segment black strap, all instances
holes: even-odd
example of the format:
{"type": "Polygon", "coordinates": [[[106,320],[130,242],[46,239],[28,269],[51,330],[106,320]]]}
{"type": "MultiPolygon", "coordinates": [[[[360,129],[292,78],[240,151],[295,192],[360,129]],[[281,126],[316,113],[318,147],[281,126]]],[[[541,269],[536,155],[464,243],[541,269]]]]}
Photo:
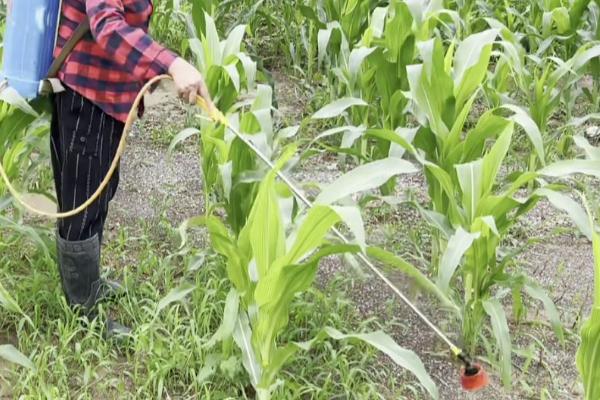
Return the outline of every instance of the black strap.
{"type": "Polygon", "coordinates": [[[73,34],[65,44],[58,56],[54,60],[51,65],[48,72],[48,78],[56,78],[60,69],[69,55],[82,38],[90,31],[90,26],[89,21],[86,17],[86,19],[78,25],[73,34]]]}

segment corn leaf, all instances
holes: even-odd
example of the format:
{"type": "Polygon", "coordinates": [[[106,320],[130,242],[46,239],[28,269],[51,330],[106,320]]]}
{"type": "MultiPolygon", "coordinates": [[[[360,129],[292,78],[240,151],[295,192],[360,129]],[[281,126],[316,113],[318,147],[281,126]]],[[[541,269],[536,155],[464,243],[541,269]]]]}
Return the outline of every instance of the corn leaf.
{"type": "MultiPolygon", "coordinates": [[[[494,29],[490,29],[476,34],[471,35],[461,42],[456,50],[453,74],[455,85],[459,86],[467,73],[468,69],[478,64],[485,58],[486,48],[490,46],[498,35],[498,31],[494,29]]],[[[489,53],[486,57],[489,58],[489,53]]]]}
{"type": "Polygon", "coordinates": [[[325,187],[315,200],[316,204],[331,204],[352,194],[380,187],[392,177],[400,174],[413,173],[418,172],[417,168],[406,160],[394,158],[387,158],[362,165],[342,176],[331,184],[325,187]]]}
{"type": "Polygon", "coordinates": [[[265,365],[269,363],[275,351],[275,340],[281,329],[288,325],[289,317],[289,307],[292,301],[297,294],[309,288],[313,283],[320,260],[324,257],[334,254],[355,251],[355,246],[338,245],[334,246],[325,246],[314,254],[308,261],[302,264],[282,264],[283,259],[279,261],[269,270],[269,274],[260,280],[256,286],[255,295],[256,304],[259,310],[253,336],[253,342],[256,346],[261,359],[265,365]]]}
{"type": "Polygon", "coordinates": [[[512,137],[513,129],[513,125],[509,124],[500,135],[499,137],[490,150],[488,154],[485,155],[483,159],[482,182],[483,186],[481,190],[482,195],[488,194],[492,189],[496,181],[497,175],[508,152],[512,137]]]}
{"type": "Polygon", "coordinates": [[[483,186],[482,176],[484,161],[481,159],[465,164],[460,164],[455,166],[457,173],[458,179],[462,193],[462,202],[470,222],[475,221],[477,207],[481,198],[483,186]]]}
{"type": "Polygon", "coordinates": [[[588,140],[584,137],[578,135],[573,137],[574,143],[580,148],[584,150],[587,159],[594,160],[600,160],[600,148],[597,147],[590,144],[588,140]]]}
{"type": "Polygon", "coordinates": [[[186,128],[177,134],[173,139],[170,144],[168,149],[168,153],[171,154],[177,145],[189,138],[195,135],[196,135],[200,134],[200,130],[199,130],[195,128],[186,128]]]}
{"type": "Polygon", "coordinates": [[[317,205],[309,210],[306,218],[301,225],[295,237],[295,240],[289,251],[284,257],[281,264],[291,264],[299,262],[306,254],[312,251],[320,246],[326,234],[336,223],[340,221],[340,217],[332,207],[317,205]]]}
{"type": "Polygon", "coordinates": [[[434,399],[439,399],[439,392],[434,382],[427,372],[421,360],[413,351],[403,348],[396,343],[393,338],[381,331],[377,331],[369,333],[345,334],[331,327],[325,327],[312,341],[294,344],[305,351],[310,350],[314,344],[321,341],[327,337],[340,341],[352,340],[361,341],[377,349],[389,357],[396,364],[410,372],[418,379],[420,383],[434,399]]]}
{"type": "Polygon", "coordinates": [[[332,208],[350,230],[354,236],[355,243],[360,246],[362,250],[366,250],[366,236],[364,226],[364,222],[359,208],[354,206],[333,206],[332,208]]]}
{"type": "Polygon", "coordinates": [[[594,400],[600,398],[600,307],[596,306],[593,309],[589,318],[583,325],[580,333],[581,341],[576,357],[578,369],[583,380],[583,384],[585,389],[585,400],[594,400]]]}
{"type": "Polygon", "coordinates": [[[438,288],[445,294],[448,295],[450,282],[464,255],[471,246],[474,241],[480,236],[478,233],[470,233],[459,227],[454,234],[449,240],[441,260],[438,272],[437,283],[438,288]]]}
{"type": "Polygon", "coordinates": [[[519,107],[514,105],[504,105],[501,107],[514,112],[510,119],[519,125],[525,132],[534,147],[540,161],[541,161],[544,166],[546,159],[543,138],[539,128],[535,122],[526,111],[519,107]]]}
{"type": "Polygon", "coordinates": [[[262,377],[262,369],[252,345],[252,337],[253,333],[249,321],[247,314],[243,311],[239,312],[233,333],[233,339],[242,352],[242,363],[249,375],[251,384],[257,389],[262,377]]]}
{"type": "Polygon", "coordinates": [[[501,367],[501,372],[503,384],[507,387],[511,387],[512,375],[512,365],[511,360],[512,352],[511,339],[505,312],[499,301],[495,299],[490,299],[482,302],[484,309],[489,316],[491,321],[492,329],[494,335],[499,346],[499,359],[501,367]]]}
{"type": "Polygon", "coordinates": [[[356,98],[347,97],[337,100],[332,103],[327,105],[316,112],[312,117],[314,119],[323,119],[334,118],[339,116],[346,110],[351,107],[357,106],[361,106],[363,107],[368,105],[364,100],[356,98]]]}
{"type": "Polygon", "coordinates": [[[539,174],[551,177],[564,177],[576,174],[583,174],[596,177],[600,177],[600,160],[589,160],[578,159],[574,160],[564,160],[555,162],[545,167],[539,171],[539,174]]]}
{"type": "Polygon", "coordinates": [[[466,38],[457,48],[454,60],[454,82],[456,105],[457,109],[462,109],[463,106],[481,84],[485,77],[488,70],[488,66],[494,41],[498,34],[498,30],[491,29],[486,31],[472,35],[466,38]]]}
{"type": "Polygon", "coordinates": [[[436,296],[442,303],[446,307],[458,313],[458,307],[426,276],[417,268],[400,257],[385,250],[378,247],[370,247],[366,250],[368,255],[373,258],[384,264],[395,268],[410,278],[413,279],[416,284],[426,291],[436,296]]]}
{"type": "Polygon", "coordinates": [[[543,304],[546,314],[552,326],[557,337],[562,344],[564,341],[564,331],[563,326],[560,320],[560,315],[553,301],[547,293],[538,285],[528,281],[524,288],[527,294],[531,297],[539,301],[543,304]]]}
{"type": "Polygon", "coordinates": [[[424,60],[424,64],[416,65],[409,65],[407,68],[407,74],[411,96],[419,111],[426,116],[430,126],[435,135],[444,138],[448,135],[449,129],[443,119],[444,109],[452,93],[452,81],[446,72],[444,67],[443,50],[442,45],[439,40],[433,40],[422,44],[420,48],[424,60]],[[425,50],[431,48],[431,58],[428,62],[423,55],[425,50]]]}
{"type": "Polygon", "coordinates": [[[275,190],[274,183],[275,175],[272,173],[262,182],[248,221],[250,228],[249,232],[253,255],[257,265],[259,274],[259,278],[267,275],[270,268],[275,260],[285,253],[285,239],[278,197],[275,190]]]}
{"type": "Polygon", "coordinates": [[[570,218],[580,231],[590,240],[592,240],[592,230],[589,224],[589,218],[584,208],[577,202],[567,195],[550,189],[541,188],[536,190],[534,194],[544,197],[556,208],[567,213],[570,218]]]}

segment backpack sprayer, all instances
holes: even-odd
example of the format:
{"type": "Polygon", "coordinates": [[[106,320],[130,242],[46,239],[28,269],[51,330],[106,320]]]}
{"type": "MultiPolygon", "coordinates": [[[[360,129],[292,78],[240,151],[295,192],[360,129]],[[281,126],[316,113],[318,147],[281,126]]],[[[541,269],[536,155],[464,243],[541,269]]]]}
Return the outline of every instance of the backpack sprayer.
{"type": "MultiPolygon", "coordinates": [[[[60,91],[62,87],[56,76],[59,70],[71,51],[89,30],[89,24],[87,20],[76,29],[72,38],[66,43],[62,52],[53,60],[53,54],[56,42],[62,0],[8,0],[7,25],[5,34],[1,90],[10,87],[15,90],[23,97],[30,100],[49,93],[60,91]]],[[[461,385],[465,390],[472,391],[481,389],[488,384],[489,378],[481,366],[476,363],[426,316],[374,265],[364,253],[358,253],[359,259],[403,301],[449,348],[452,354],[464,364],[461,370],[461,385]]],[[[37,209],[26,202],[23,196],[13,187],[0,161],[0,174],[12,196],[26,209],[36,214],[54,219],[61,219],[76,215],[84,210],[96,200],[107,186],[117,167],[126,146],[126,138],[137,116],[137,110],[145,94],[157,83],[171,78],[165,74],[154,78],[145,84],[139,92],[126,121],[121,139],[113,162],[106,176],[92,196],[78,208],[67,212],[57,213],[50,213],[37,209]]],[[[210,120],[226,127],[250,148],[272,170],[275,165],[255,145],[236,130],[219,110],[209,106],[204,99],[198,98],[197,105],[206,112],[210,120]]],[[[308,207],[312,207],[312,203],[301,190],[283,172],[277,172],[278,176],[293,192],[298,199],[308,207]]],[[[334,228],[333,233],[344,243],[350,242],[340,231],[334,228]]]]}

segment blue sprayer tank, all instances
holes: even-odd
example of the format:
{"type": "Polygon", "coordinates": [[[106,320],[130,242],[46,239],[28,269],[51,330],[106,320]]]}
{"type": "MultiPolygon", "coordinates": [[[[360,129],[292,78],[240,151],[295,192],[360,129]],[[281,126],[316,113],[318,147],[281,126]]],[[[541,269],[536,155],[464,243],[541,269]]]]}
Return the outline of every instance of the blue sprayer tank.
{"type": "Polygon", "coordinates": [[[37,97],[40,90],[40,84],[46,77],[53,58],[61,0],[12,0],[8,10],[4,40],[3,62],[1,75],[3,79],[7,79],[9,85],[25,98],[30,99],[37,97]]]}

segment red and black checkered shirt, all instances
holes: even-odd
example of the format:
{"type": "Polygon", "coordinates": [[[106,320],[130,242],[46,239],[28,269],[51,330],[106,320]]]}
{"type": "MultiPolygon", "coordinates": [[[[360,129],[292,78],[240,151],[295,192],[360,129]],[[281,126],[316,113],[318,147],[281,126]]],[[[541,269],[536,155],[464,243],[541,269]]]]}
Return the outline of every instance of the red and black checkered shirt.
{"type": "Polygon", "coordinates": [[[59,73],[58,77],[64,84],[99,106],[104,112],[118,120],[124,122],[140,89],[146,81],[157,75],[166,73],[171,64],[177,56],[154,41],[147,33],[153,6],[151,0],[63,0],[61,21],[59,28],[55,57],[59,53],[78,25],[88,16],[92,32],[79,43],[67,59],[59,73]]]}

